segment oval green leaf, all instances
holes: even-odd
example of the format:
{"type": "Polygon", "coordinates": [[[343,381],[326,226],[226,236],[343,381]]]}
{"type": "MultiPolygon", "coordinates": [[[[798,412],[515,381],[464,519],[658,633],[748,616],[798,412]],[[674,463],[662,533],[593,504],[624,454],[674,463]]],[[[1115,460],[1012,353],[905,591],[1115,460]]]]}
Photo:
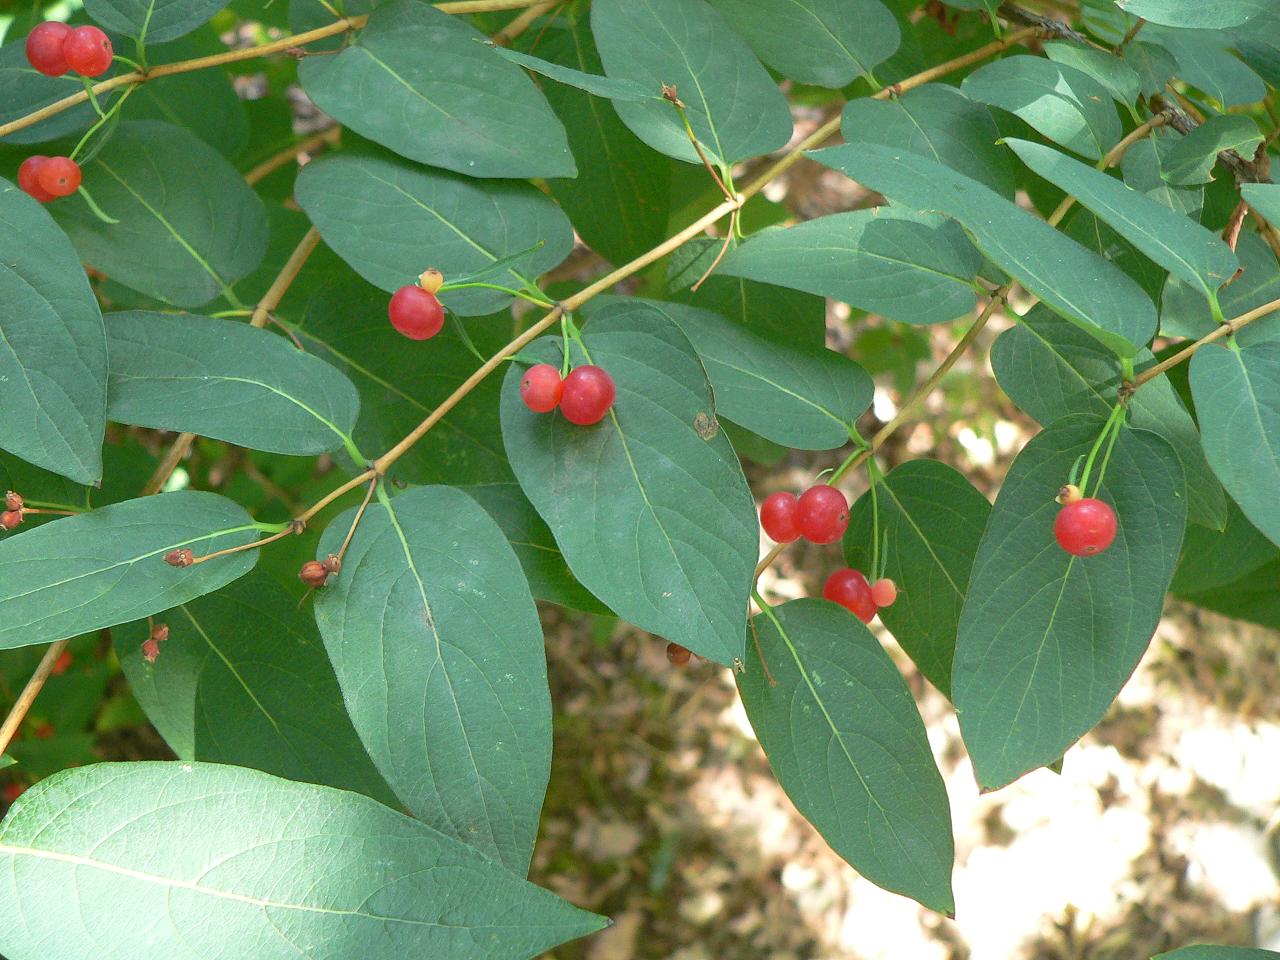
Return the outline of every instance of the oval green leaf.
{"type": "MultiPolygon", "coordinates": [[[[83,89],[79,76],[71,73],[58,77],[50,77],[40,73],[31,66],[25,51],[25,38],[19,38],[0,45],[0,125],[11,122],[83,89]]],[[[0,145],[22,145],[40,143],[58,139],[85,129],[96,117],[90,104],[83,103],[0,139],[0,145]]],[[[100,102],[106,109],[110,96],[105,95],[100,102]]]]}
{"type": "MultiPolygon", "coordinates": [[[[1186,136],[1174,141],[1166,156],[1162,175],[1170,184],[1187,185],[1206,183],[1213,179],[1211,172],[1218,159],[1218,154],[1232,149],[1245,158],[1250,158],[1262,140],[1258,125],[1252,118],[1242,115],[1220,115],[1208,118],[1204,123],[1193,128],[1186,136]]],[[[1255,184],[1241,185],[1242,195],[1255,184]]]]}
{"type": "Polygon", "coordinates": [[[1218,29],[1239,26],[1270,8],[1270,0],[1218,0],[1212,3],[1205,3],[1200,0],[1116,0],[1116,5],[1131,15],[1172,27],[1218,29]]]}
{"type": "Polygon", "coordinates": [[[1280,960],[1280,953],[1261,949],[1241,947],[1210,945],[1193,945],[1157,955],[1153,960],[1280,960]]]}
{"type": "Polygon", "coordinates": [[[85,11],[106,30],[132,37],[146,43],[159,43],[185,35],[209,20],[225,6],[225,0],[85,0],[85,11]]]}
{"type": "Polygon", "coordinates": [[[1230,36],[1210,30],[1178,29],[1153,25],[1143,31],[1144,39],[1162,46],[1172,54],[1179,66],[1179,79],[1200,89],[1226,107],[1253,104],[1262,99],[1267,91],[1265,82],[1227,48],[1234,44],[1230,36]]]}

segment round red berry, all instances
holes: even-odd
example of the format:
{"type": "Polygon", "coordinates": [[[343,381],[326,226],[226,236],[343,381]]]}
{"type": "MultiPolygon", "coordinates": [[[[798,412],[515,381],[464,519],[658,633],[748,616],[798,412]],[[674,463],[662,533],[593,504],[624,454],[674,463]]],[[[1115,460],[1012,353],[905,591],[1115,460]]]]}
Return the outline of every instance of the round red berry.
{"type": "Polygon", "coordinates": [[[1092,556],[1104,551],[1113,543],[1117,530],[1117,519],[1110,505],[1095,498],[1086,498],[1064,505],[1055,518],[1054,533],[1058,543],[1065,551],[1077,556],[1092,556]]]}
{"type": "Polygon", "coordinates": [[[611,376],[602,368],[592,365],[585,365],[573,368],[563,382],[560,404],[560,409],[565,418],[576,425],[589,425],[599,422],[611,408],[616,396],[616,388],[611,376]]]}
{"type": "Polygon", "coordinates": [[[685,666],[691,661],[691,651],[681,645],[674,643],[668,643],[666,651],[669,662],[676,666],[685,666]]]}
{"type": "Polygon", "coordinates": [[[871,584],[871,597],[878,608],[890,607],[895,602],[898,594],[898,589],[893,579],[883,578],[871,584]]]}
{"type": "Polygon", "coordinates": [[[400,287],[391,298],[388,309],[389,317],[394,328],[403,335],[414,340],[426,340],[436,335],[442,329],[445,318],[443,307],[436,296],[418,286],[400,287]]]}
{"type": "Polygon", "coordinates": [[[0,516],[0,527],[6,530],[10,531],[17,528],[23,521],[23,515],[21,511],[4,511],[0,516]]]}
{"type": "Polygon", "coordinates": [[[37,177],[39,184],[43,189],[54,197],[64,197],[76,192],[81,183],[82,171],[76,162],[67,157],[50,157],[38,168],[37,177]]]}
{"type": "Polygon", "coordinates": [[[847,500],[841,491],[829,485],[821,484],[810,488],[799,497],[796,521],[801,534],[816,545],[834,542],[843,536],[849,524],[849,510],[847,500]]]}
{"type": "Polygon", "coordinates": [[[72,32],[72,28],[64,23],[56,21],[45,21],[35,27],[26,39],[26,51],[27,57],[33,68],[43,74],[50,76],[61,76],[68,72],[70,68],[64,53],[64,42],[72,32]]]}
{"type": "Polygon", "coordinates": [[[35,199],[42,203],[46,203],[56,198],[39,184],[39,171],[49,158],[41,154],[29,157],[23,161],[18,170],[18,183],[20,188],[35,199]]]}
{"type": "Polygon", "coordinates": [[[845,607],[865,623],[870,621],[876,614],[877,607],[873,599],[871,587],[866,578],[860,571],[850,568],[843,568],[831,574],[824,585],[822,597],[845,607]]]}
{"type": "Polygon", "coordinates": [[[550,364],[541,363],[530,367],[525,373],[521,381],[520,388],[521,397],[526,406],[535,413],[548,413],[560,404],[563,386],[563,382],[558,369],[550,364]]]}
{"type": "Polygon", "coordinates": [[[81,26],[72,30],[64,41],[63,50],[65,61],[69,68],[87,77],[98,77],[111,67],[113,56],[112,42],[102,30],[94,26],[81,26]]]}
{"type": "Polygon", "coordinates": [[[798,498],[790,492],[777,492],[766,498],[760,509],[760,521],[765,534],[778,543],[789,543],[798,539],[802,534],[798,524],[798,498]]]}

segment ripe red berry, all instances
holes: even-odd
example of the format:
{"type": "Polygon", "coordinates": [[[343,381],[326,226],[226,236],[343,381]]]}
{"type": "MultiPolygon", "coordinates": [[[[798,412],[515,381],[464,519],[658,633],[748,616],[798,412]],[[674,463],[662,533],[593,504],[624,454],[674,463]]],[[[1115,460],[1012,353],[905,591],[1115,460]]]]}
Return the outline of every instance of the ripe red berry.
{"type": "Polygon", "coordinates": [[[765,499],[760,510],[760,522],[765,534],[778,543],[791,543],[802,535],[797,521],[798,509],[798,498],[790,492],[776,492],[765,499]]]}
{"type": "Polygon", "coordinates": [[[66,673],[73,663],[73,654],[68,650],[64,650],[55,662],[51,670],[52,675],[56,676],[60,676],[66,673]]]}
{"type": "Polygon", "coordinates": [[[666,651],[669,662],[676,666],[682,667],[688,664],[691,658],[691,653],[687,648],[675,643],[668,643],[666,651]]]}
{"type": "Polygon", "coordinates": [[[54,195],[45,190],[39,183],[39,171],[49,158],[40,154],[26,158],[20,166],[18,172],[18,183],[20,188],[42,204],[55,199],[54,195]]]}
{"type": "Polygon", "coordinates": [[[1103,552],[1113,543],[1117,530],[1117,519],[1110,505],[1095,498],[1086,498],[1064,505],[1055,518],[1054,533],[1058,543],[1065,551],[1077,556],[1090,556],[1103,552]]]}
{"type": "Polygon", "coordinates": [[[875,616],[877,607],[872,596],[871,588],[866,578],[861,572],[851,568],[843,568],[832,573],[824,584],[823,597],[845,607],[865,623],[869,622],[875,616]]]}
{"type": "Polygon", "coordinates": [[[541,363],[530,367],[525,373],[521,381],[520,390],[522,400],[531,411],[538,413],[546,413],[556,408],[560,402],[563,385],[559,370],[550,364],[541,363]]]}
{"type": "Polygon", "coordinates": [[[560,403],[560,409],[565,418],[576,425],[589,425],[599,422],[611,408],[616,396],[616,387],[610,375],[600,367],[592,365],[585,365],[573,368],[563,382],[560,403]]]}
{"type": "Polygon", "coordinates": [[[445,317],[442,305],[436,296],[418,286],[409,285],[399,288],[390,299],[388,310],[389,318],[394,328],[403,335],[414,340],[425,340],[437,335],[443,326],[445,317]]]}
{"type": "Polygon", "coordinates": [[[871,584],[871,596],[877,608],[889,607],[896,601],[898,590],[895,582],[887,578],[883,578],[871,584]]]}
{"type": "Polygon", "coordinates": [[[33,68],[43,74],[56,77],[67,73],[70,68],[64,54],[64,42],[72,32],[72,28],[64,23],[56,21],[45,21],[35,27],[26,39],[26,51],[27,57],[33,68]]]}
{"type": "Polygon", "coordinates": [[[849,510],[847,500],[841,491],[829,485],[821,484],[810,488],[799,497],[796,521],[802,535],[815,544],[826,544],[836,541],[844,535],[849,523],[849,510]]]}
{"type": "Polygon", "coordinates": [[[300,580],[309,587],[316,588],[324,586],[330,574],[324,564],[318,561],[313,560],[305,563],[299,573],[300,580]]]}
{"type": "Polygon", "coordinates": [[[110,68],[113,57],[113,49],[111,41],[102,30],[94,26],[81,26],[72,30],[65,40],[63,46],[63,54],[70,69],[88,77],[96,77],[104,73],[110,68]]]}
{"type": "Polygon", "coordinates": [[[23,521],[23,515],[21,511],[15,511],[9,510],[0,514],[0,527],[8,531],[11,531],[19,526],[23,521]]]}
{"type": "Polygon", "coordinates": [[[76,192],[81,183],[82,171],[76,162],[67,157],[50,157],[38,168],[37,177],[39,184],[45,191],[55,197],[64,197],[76,192]]]}

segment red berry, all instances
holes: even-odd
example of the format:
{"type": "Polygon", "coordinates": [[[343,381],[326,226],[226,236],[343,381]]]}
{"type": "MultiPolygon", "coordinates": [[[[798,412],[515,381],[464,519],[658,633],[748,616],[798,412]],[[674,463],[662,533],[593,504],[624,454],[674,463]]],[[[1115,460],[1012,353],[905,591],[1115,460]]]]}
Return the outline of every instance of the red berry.
{"type": "Polygon", "coordinates": [[[300,580],[309,587],[316,588],[324,586],[330,574],[324,564],[318,561],[313,560],[305,563],[299,573],[300,580]]]}
{"type": "Polygon", "coordinates": [[[64,42],[72,32],[72,28],[64,23],[56,21],[45,21],[35,27],[26,39],[26,52],[28,60],[37,71],[48,76],[60,76],[68,72],[70,68],[64,54],[64,42]]]}
{"type": "Polygon", "coordinates": [[[153,664],[157,661],[160,651],[159,641],[153,637],[149,637],[142,645],[142,656],[147,663],[153,664]]]}
{"type": "Polygon", "coordinates": [[[26,789],[24,785],[19,783],[7,783],[3,789],[3,798],[8,803],[13,805],[26,789]]]}
{"type": "Polygon", "coordinates": [[[592,365],[583,365],[573,369],[564,380],[561,394],[560,409],[565,418],[576,425],[589,425],[599,422],[611,408],[616,395],[616,387],[610,375],[600,367],[592,365]]]}
{"type": "Polygon", "coordinates": [[[760,522],[765,533],[774,541],[780,543],[789,543],[795,541],[802,535],[797,522],[798,498],[790,492],[776,492],[765,499],[760,510],[760,522]]]}
{"type": "Polygon", "coordinates": [[[72,30],[64,41],[63,54],[67,65],[73,70],[87,77],[96,77],[104,73],[110,68],[113,57],[113,49],[111,41],[102,30],[94,26],[81,26],[72,30]]]}
{"type": "Polygon", "coordinates": [[[883,578],[870,585],[871,595],[874,602],[878,608],[889,607],[896,601],[898,590],[895,582],[890,579],[883,578]]]}
{"type": "Polygon", "coordinates": [[[82,171],[76,162],[67,157],[50,157],[37,170],[37,178],[40,186],[53,197],[64,197],[76,192],[81,183],[82,171]]]}
{"type": "Polygon", "coordinates": [[[812,487],[799,497],[796,521],[801,534],[816,545],[834,542],[843,536],[849,524],[849,510],[846,498],[839,490],[829,485],[822,484],[812,487]]]}
{"type": "Polygon", "coordinates": [[[18,172],[18,183],[21,189],[40,202],[45,203],[55,199],[54,195],[45,190],[39,183],[39,171],[49,158],[40,154],[26,158],[20,166],[18,172]]]}
{"type": "Polygon", "coordinates": [[[11,531],[19,526],[23,521],[23,515],[21,511],[5,511],[0,516],[0,527],[8,531],[11,531]]]}
{"type": "Polygon", "coordinates": [[[1077,556],[1089,556],[1103,552],[1113,543],[1117,530],[1117,519],[1110,505],[1095,498],[1085,498],[1065,505],[1057,514],[1054,524],[1054,533],[1058,543],[1065,551],[1077,556]]]}
{"type": "Polygon", "coordinates": [[[688,664],[691,658],[691,653],[687,648],[675,643],[668,643],[666,651],[669,662],[676,666],[682,667],[688,664]]]}
{"type": "Polygon", "coordinates": [[[443,326],[445,317],[442,305],[436,296],[418,286],[400,287],[393,295],[389,303],[388,313],[392,325],[399,333],[413,340],[425,340],[437,335],[443,326]]]}
{"type": "Polygon", "coordinates": [[[73,663],[73,654],[68,650],[64,650],[59,656],[51,670],[52,675],[59,676],[64,675],[73,663]]]}
{"type": "Polygon", "coordinates": [[[872,595],[871,588],[863,573],[851,568],[843,568],[830,575],[823,587],[823,597],[845,607],[865,623],[869,622],[875,616],[877,608],[872,595]]]}
{"type": "Polygon", "coordinates": [[[521,381],[520,390],[522,400],[529,409],[537,413],[546,413],[556,408],[560,402],[563,385],[559,370],[550,364],[541,363],[530,367],[525,373],[521,381]]]}

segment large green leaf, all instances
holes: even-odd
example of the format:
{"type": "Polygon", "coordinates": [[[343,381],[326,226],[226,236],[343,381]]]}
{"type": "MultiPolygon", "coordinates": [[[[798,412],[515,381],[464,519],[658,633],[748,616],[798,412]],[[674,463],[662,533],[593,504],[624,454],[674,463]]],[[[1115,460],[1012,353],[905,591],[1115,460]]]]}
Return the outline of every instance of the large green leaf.
{"type": "MultiPolygon", "coordinates": [[[[1272,630],[1280,630],[1280,593],[1276,589],[1276,583],[1280,581],[1280,559],[1275,559],[1238,578],[1202,591],[1183,590],[1178,592],[1179,597],[1206,609],[1234,618],[1254,623],[1272,630]]],[[[1226,560],[1229,565],[1237,561],[1234,556],[1226,560]]]]}
{"type": "Polygon", "coordinates": [[[1107,51],[1063,40],[1043,44],[1045,53],[1050,59],[1073,67],[1087,74],[1100,83],[1118,103],[1130,107],[1135,104],[1142,91],[1142,81],[1135,69],[1123,59],[1107,51]]]}
{"type": "Polygon", "coordinates": [[[1098,160],[1121,138],[1122,128],[1111,97],[1106,88],[1081,70],[1042,57],[1019,55],[988,63],[964,79],[961,88],[964,94],[974,99],[1012,112],[1049,139],[1093,160],[1098,160]]]}
{"type": "Polygon", "coordinates": [[[564,65],[494,43],[491,48],[502,58],[563,85],[568,85],[597,97],[619,101],[632,101],[637,102],[649,100],[659,101],[663,99],[660,91],[631,80],[611,78],[593,71],[564,65]]]}
{"type": "Polygon", "coordinates": [[[1009,470],[978,549],[959,626],[953,677],[953,697],[978,784],[987,790],[1004,786],[1031,770],[1053,762],[1102,718],[1143,654],[1156,627],[1178,556],[1186,519],[1182,471],[1176,455],[1164,440],[1146,431],[1124,429],[1115,444],[1099,496],[1115,508],[1119,527],[1115,542],[1107,551],[1089,558],[1074,557],[1058,547],[1051,528],[1059,508],[1053,496],[1081,455],[1087,454],[1104,421],[1082,415],[1055,422],[1026,445],[1009,470]]]}
{"type": "Polygon", "coordinates": [[[850,524],[844,539],[844,554],[848,564],[870,575],[874,540],[874,520],[878,512],[886,576],[895,581],[899,591],[897,602],[879,611],[879,617],[920,670],[945,695],[950,695],[952,663],[960,614],[965,598],[971,566],[992,506],[960,472],[938,461],[916,460],[903,463],[887,474],[878,486],[874,504],[869,490],[852,507],[850,524]]]}
{"type": "Polygon", "coordinates": [[[225,4],[225,0],[85,0],[85,11],[105,29],[150,43],[159,43],[185,35],[212,18],[225,4]]]}
{"type": "Polygon", "coordinates": [[[475,177],[537,177],[574,176],[575,165],[561,125],[527,74],[479,41],[484,36],[462,19],[446,14],[419,0],[392,0],[375,8],[367,24],[339,54],[309,57],[300,64],[299,75],[308,96],[338,122],[412,160],[475,177]]]}
{"type": "MultiPolygon", "coordinates": [[[[1060,230],[1068,237],[1107,260],[1134,279],[1153,302],[1159,303],[1168,278],[1167,272],[1155,264],[1128,241],[1089,210],[1074,204],[1060,230]]],[[[1204,296],[1192,291],[1200,304],[1207,306],[1204,296]]]]}
{"type": "Polygon", "coordinates": [[[105,426],[107,355],[102,317],[76,253],[39,203],[6,181],[0,179],[0,446],[35,464],[83,483],[96,483],[102,476],[101,449],[105,426]]]}
{"type": "MultiPolygon", "coordinates": [[[[80,77],[72,72],[57,78],[38,73],[30,64],[25,51],[25,39],[19,38],[0,46],[0,125],[16,120],[82,89],[80,77]]],[[[89,103],[78,105],[0,139],[0,144],[19,145],[42,143],[70,135],[87,127],[96,117],[89,103]]]]}
{"type": "Polygon", "coordinates": [[[57,774],[25,793],[0,826],[0,950],[11,960],[97,960],[106,954],[141,960],[213,960],[233,956],[266,960],[429,957],[451,960],[527,960],[562,942],[599,930],[607,923],[522,880],[469,847],[359,794],[286,781],[257,771],[215,764],[139,762],[97,765],[57,774]]]}
{"type": "Polygon", "coordinates": [[[894,200],[921,210],[938,210],[956,219],[964,226],[980,250],[992,261],[1057,312],[1076,323],[1121,356],[1131,356],[1150,340],[1156,329],[1155,308],[1136,282],[1102,257],[1073,242],[1041,220],[973,180],[928,159],[875,145],[858,143],[818,151],[813,157],[894,200]]]}
{"type": "Polygon", "coordinates": [[[1193,945],[1157,955],[1153,960],[1280,960],[1280,953],[1267,950],[1243,947],[1210,945],[1193,945]]]}
{"type": "MultiPolygon", "coordinates": [[[[649,88],[674,87],[687,109],[687,116],[698,141],[713,161],[729,164],[776,150],[788,142],[792,129],[791,113],[784,96],[745,42],[706,0],[596,0],[591,7],[591,26],[606,72],[612,77],[635,81],[649,88]]],[[[658,151],[692,163],[701,162],[672,103],[614,103],[620,118],[639,138],[658,151]]]]}
{"type": "Polygon", "coordinates": [[[873,69],[896,51],[901,40],[898,24],[890,11],[878,0],[710,0],[711,4],[740,32],[764,62],[784,76],[800,82],[835,88],[843,87],[861,76],[870,76],[873,69]]]}
{"type": "Polygon", "coordinates": [[[799,598],[753,618],[751,626],[760,650],[749,650],[745,670],[738,678],[739,690],[750,721],[783,789],[839,855],[877,885],[912,898],[944,914],[954,909],[951,881],[954,851],[947,793],[933,758],[919,714],[900,673],[875,637],[847,611],[825,600],[799,598]]]}
{"type": "Polygon", "coordinates": [[[997,146],[999,131],[987,107],[968,98],[956,88],[940,84],[930,84],[907,92],[903,96],[883,101],[862,97],[849,100],[843,110],[841,126],[844,139],[850,143],[876,143],[929,157],[987,186],[1006,197],[1012,198],[1015,190],[1013,165],[1008,154],[997,146]]]}
{"type": "MultiPolygon", "coordinates": [[[[250,125],[245,102],[237,93],[231,77],[227,70],[194,70],[167,76],[160,82],[142,84],[134,89],[125,111],[131,120],[144,119],[164,120],[185,127],[226,157],[233,158],[249,144],[250,125]]],[[[211,28],[171,44],[148,47],[148,57],[153,64],[170,63],[224,52],[226,47],[211,28]]],[[[276,133],[286,132],[277,128],[276,133]]]]}
{"type": "Polygon", "coordinates": [[[1218,115],[1210,118],[1190,131],[1186,136],[1174,142],[1167,154],[1163,176],[1169,183],[1180,185],[1204,183],[1213,179],[1211,173],[1221,151],[1234,150],[1249,159],[1262,139],[1257,123],[1246,115],[1218,115]]]}
{"type": "MultiPolygon", "coordinates": [[[[365,279],[389,292],[411,283],[429,266],[440,270],[447,279],[470,275],[539,244],[543,245],[486,282],[517,287],[561,262],[572,248],[572,225],[551,199],[527,184],[503,181],[478,181],[444,172],[430,170],[380,151],[326,157],[307,165],[297,178],[296,197],[327,243],[365,279]]],[[[442,294],[442,302],[451,310],[464,316],[488,314],[511,302],[510,295],[487,289],[465,289],[442,294]]]]}
{"type": "MultiPolygon", "coordinates": [[[[1280,264],[1264,239],[1256,233],[1245,231],[1238,238],[1236,253],[1243,271],[1240,276],[1221,289],[1218,300],[1224,317],[1233,318],[1280,298],[1280,264]]],[[[1199,338],[1213,331],[1219,325],[1208,304],[1196,289],[1171,277],[1165,286],[1161,300],[1161,333],[1168,336],[1199,338]]],[[[1237,341],[1243,345],[1280,336],[1280,312],[1254,321],[1239,331],[1237,341]]]]}
{"type": "Polygon", "coordinates": [[[108,413],[112,421],[170,431],[187,431],[255,449],[288,454],[315,454],[335,450],[348,441],[359,410],[359,397],[350,381],[327,363],[296,349],[280,336],[236,321],[196,316],[138,312],[108,314],[106,320],[110,366],[108,413]]]}
{"type": "Polygon", "coordinates": [[[1180,186],[1168,182],[1169,159],[1181,140],[1180,135],[1172,131],[1156,130],[1148,137],[1132,145],[1127,151],[1122,162],[1122,174],[1126,184],[1157,200],[1175,211],[1199,219],[1204,203],[1204,188],[1200,186],[1180,186]]]}
{"type": "Polygon", "coordinates": [[[1280,184],[1249,183],[1242,184],[1240,188],[1242,197],[1264,217],[1273,223],[1280,223],[1280,184]]]}
{"type": "MultiPolygon", "coordinates": [[[[341,573],[316,594],[315,615],[354,725],[376,765],[403,803],[425,823],[477,849],[522,876],[528,871],[550,769],[551,711],[542,633],[534,603],[516,557],[499,527],[477,503],[453,487],[416,487],[392,499],[382,492],[364,515],[343,561],[341,573]]],[[[350,510],[331,522],[321,541],[320,554],[337,553],[355,514],[350,510]]]]}
{"type": "MultiPolygon", "coordinates": [[[[997,381],[1017,406],[1045,426],[1074,413],[1106,417],[1114,406],[1124,374],[1116,358],[1077,328],[1039,306],[1031,310],[1017,325],[999,335],[991,350],[991,365],[997,381]]],[[[1197,428],[1167,377],[1162,374],[1134,393],[1129,405],[1129,424],[1162,436],[1173,447],[1184,470],[1187,484],[1187,508],[1192,521],[1220,529],[1226,521],[1227,500],[1204,455],[1197,428]]],[[[1138,354],[1139,363],[1152,364],[1155,358],[1145,349],[1138,354]]]]}
{"type": "Polygon", "coordinates": [[[1242,347],[1208,344],[1197,351],[1190,362],[1190,381],[1206,457],[1228,492],[1235,499],[1251,522],[1275,543],[1280,544],[1280,453],[1280,342],[1261,342],[1242,347]]]}
{"type": "Polygon", "coordinates": [[[140,643],[147,635],[145,625],[112,631],[116,650],[136,698],[179,757],[250,767],[290,779],[354,790],[391,804],[395,800],[368,757],[346,713],[340,691],[310,612],[299,608],[298,599],[267,577],[253,574],[217,592],[190,601],[156,617],[171,628],[154,666],[143,661],[140,643]]]}
{"type": "Polygon", "coordinates": [[[716,413],[774,442],[797,449],[835,449],[849,443],[853,423],[870,406],[875,386],[865,370],[843,355],[825,348],[812,348],[759,335],[710,311],[652,300],[609,299],[603,307],[612,317],[632,317],[639,323],[654,310],[676,323],[688,338],[700,358],[714,392],[716,413]]]}
{"type": "Polygon", "coordinates": [[[242,508],[226,498],[207,492],[186,491],[116,503],[84,514],[63,518],[0,541],[0,607],[5,613],[0,625],[0,649],[63,639],[91,630],[139,619],[213,591],[250,571],[256,558],[255,551],[244,551],[184,569],[167,565],[162,557],[171,550],[185,548],[198,555],[255,541],[258,530],[242,508]]]}
{"type": "Polygon", "coordinates": [[[1178,29],[1153,25],[1143,31],[1144,38],[1165,47],[1178,63],[1180,79],[1197,87],[1226,107],[1256,103],[1266,95],[1266,85],[1258,75],[1226,49],[1231,42],[1227,35],[1210,30],[1178,29]]]}
{"type": "Polygon", "coordinates": [[[98,155],[84,167],[84,184],[103,211],[120,222],[109,225],[94,214],[82,197],[71,197],[53,206],[54,217],[68,233],[82,258],[115,280],[156,299],[184,307],[196,307],[208,303],[254,269],[263,257],[267,240],[266,214],[261,202],[227,160],[188,130],[157,121],[123,121],[98,155]]]}
{"type": "MultiPolygon", "coordinates": [[[[546,97],[564,125],[574,154],[593,161],[583,163],[575,179],[553,179],[548,184],[552,193],[565,210],[585,243],[612,263],[621,264],[658,245],[665,238],[670,205],[670,164],[665,158],[648,148],[623,124],[609,104],[571,87],[551,83],[545,90],[546,97]]],[[[568,30],[549,36],[540,49],[552,60],[594,73],[604,69],[583,18],[568,30]]]]}
{"type": "MultiPolygon", "coordinates": [[[[538,415],[526,409],[519,396],[520,367],[512,366],[503,388],[502,417],[504,443],[521,487],[553,532],[569,566],[584,586],[622,618],[725,665],[742,658],[745,616],[759,543],[754,503],[731,445],[717,425],[712,395],[697,354],[681,330],[653,307],[624,303],[594,313],[583,337],[590,358],[575,349],[574,363],[596,363],[611,375],[617,387],[617,401],[603,421],[588,427],[575,426],[558,414],[538,415]]],[[[559,338],[545,338],[525,353],[559,363],[559,338]]]]}
{"type": "MultiPolygon", "coordinates": [[[[457,320],[449,322],[437,336],[423,343],[408,343],[387,321],[385,293],[344,271],[310,297],[300,323],[288,325],[309,352],[341,369],[358,388],[362,402],[354,436],[358,446],[371,454],[387,450],[405,436],[481,364],[463,340],[457,320]]],[[[417,483],[446,482],[458,484],[501,481],[511,477],[502,443],[498,414],[499,377],[492,377],[479,384],[424,437],[389,469],[394,480],[417,483]]],[[[494,353],[510,335],[510,317],[478,318],[469,329],[478,349],[494,353]]]]}
{"type": "Polygon", "coordinates": [[[1269,0],[1216,0],[1212,3],[1205,3],[1200,0],[1116,0],[1116,4],[1131,15],[1144,18],[1154,23],[1175,27],[1217,29],[1238,26],[1269,9],[1269,0]]]}
{"type": "MultiPolygon", "coordinates": [[[[713,311],[747,328],[771,338],[813,347],[823,347],[826,341],[826,302],[823,297],[777,285],[763,283],[717,273],[707,278],[697,290],[680,289],[671,293],[671,300],[713,311]]],[[[697,280],[698,275],[689,278],[686,274],[684,278],[689,284],[697,280]]]]}
{"type": "Polygon", "coordinates": [[[1229,501],[1226,520],[1222,530],[1214,530],[1194,523],[1189,526],[1184,542],[1182,555],[1171,586],[1171,592],[1182,594],[1210,591],[1235,581],[1279,557],[1276,546],[1251,524],[1234,501],[1229,501]]]}
{"type": "Polygon", "coordinates": [[[976,303],[976,277],[983,259],[956,224],[938,215],[887,207],[821,216],[789,228],[773,227],[754,235],[724,259],[720,272],[839,299],[855,307],[909,323],[927,324],[948,321],[972,311],[976,303]]]}
{"type": "Polygon", "coordinates": [[[1028,167],[1066,192],[1104,221],[1145,255],[1184,281],[1196,285],[1208,300],[1216,302],[1218,288],[1234,275],[1239,265],[1233,250],[1214,233],[1107,174],[1074,160],[1048,146],[1008,137],[1006,142],[1028,167]]]}

